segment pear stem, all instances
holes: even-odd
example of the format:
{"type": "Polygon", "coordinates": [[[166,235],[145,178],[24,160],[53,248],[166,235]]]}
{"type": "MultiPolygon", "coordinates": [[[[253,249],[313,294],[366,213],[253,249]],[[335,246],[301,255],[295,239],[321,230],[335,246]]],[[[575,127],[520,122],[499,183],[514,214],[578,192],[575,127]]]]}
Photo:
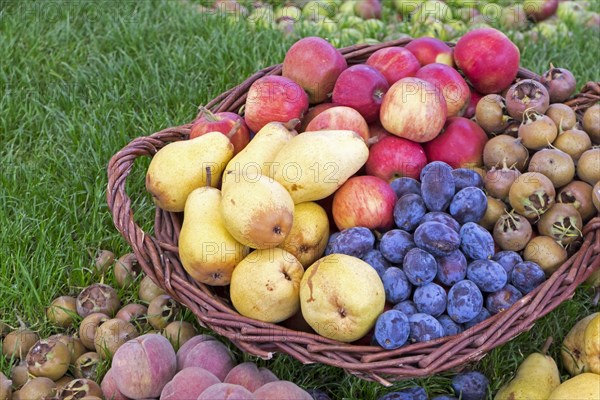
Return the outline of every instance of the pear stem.
{"type": "Polygon", "coordinates": [[[544,343],[543,348],[542,346],[541,353],[545,355],[546,355],[549,349],[553,342],[553,337],[551,336],[549,337],[548,337],[544,343]]]}
{"type": "Polygon", "coordinates": [[[292,130],[301,122],[300,119],[296,118],[294,118],[283,124],[284,127],[289,130],[292,130]]]}
{"type": "Polygon", "coordinates": [[[206,168],[205,166],[206,172],[206,185],[207,187],[211,187],[212,185],[212,171],[210,167],[208,165],[206,168]]]}
{"type": "Polygon", "coordinates": [[[231,129],[226,135],[229,139],[231,139],[239,129],[241,126],[241,121],[239,120],[235,122],[235,123],[231,129]]]}

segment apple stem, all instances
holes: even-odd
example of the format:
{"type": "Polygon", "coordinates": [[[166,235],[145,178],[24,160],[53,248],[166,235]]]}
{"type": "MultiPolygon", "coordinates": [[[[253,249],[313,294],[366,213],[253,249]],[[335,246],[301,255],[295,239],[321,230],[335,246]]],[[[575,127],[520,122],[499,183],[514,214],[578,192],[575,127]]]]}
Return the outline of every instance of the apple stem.
{"type": "Polygon", "coordinates": [[[219,120],[219,118],[213,113],[210,110],[203,106],[198,107],[200,111],[200,115],[204,117],[207,121],[211,122],[215,122],[219,120]]]}
{"type": "Polygon", "coordinates": [[[301,122],[300,119],[296,118],[294,118],[285,123],[283,123],[283,125],[286,129],[291,130],[295,129],[296,126],[301,122]]]}
{"type": "Polygon", "coordinates": [[[206,174],[206,187],[208,187],[212,186],[212,171],[210,167],[208,165],[206,168],[205,166],[206,174]]]}
{"type": "Polygon", "coordinates": [[[231,129],[226,135],[229,139],[231,139],[239,129],[241,126],[241,121],[237,120],[231,129]]]}
{"type": "Polygon", "coordinates": [[[548,337],[544,343],[543,348],[542,346],[541,353],[545,355],[546,355],[549,349],[553,342],[553,337],[551,336],[549,337],[548,337]]]}

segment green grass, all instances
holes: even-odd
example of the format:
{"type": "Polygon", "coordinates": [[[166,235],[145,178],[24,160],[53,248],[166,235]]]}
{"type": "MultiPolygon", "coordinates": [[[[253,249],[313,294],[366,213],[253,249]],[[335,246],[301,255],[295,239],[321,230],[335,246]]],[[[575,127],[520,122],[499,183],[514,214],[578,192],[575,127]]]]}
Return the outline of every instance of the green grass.
{"type": "MultiPolygon", "coordinates": [[[[57,296],[77,293],[89,283],[104,279],[110,283],[114,282],[110,275],[103,278],[94,272],[92,255],[99,248],[110,249],[119,256],[131,250],[115,229],[105,201],[106,167],[111,156],[134,138],[188,122],[195,116],[197,106],[240,82],[256,70],[281,61],[292,40],[282,38],[277,31],[249,31],[242,25],[232,25],[218,19],[202,17],[176,1],[113,2],[103,1],[52,3],[0,1],[0,52],[3,56],[0,72],[0,192],[0,319],[15,327],[20,320],[44,336],[59,332],[45,321],[44,308],[57,296]]],[[[536,324],[532,331],[493,351],[472,368],[482,369],[492,380],[492,390],[508,380],[524,356],[541,347],[547,336],[556,338],[550,353],[558,355],[560,341],[575,321],[591,311],[589,290],[581,288],[575,297],[536,324]]],[[[597,35],[582,27],[573,27],[573,36],[522,48],[523,66],[542,73],[551,63],[572,69],[579,83],[600,78],[597,61],[600,41],[597,35]]],[[[238,360],[251,359],[274,370],[283,379],[292,380],[305,387],[321,387],[335,398],[372,399],[391,390],[350,376],[337,369],[320,365],[304,366],[289,357],[280,355],[269,361],[256,360],[237,351],[238,360]]],[[[129,188],[134,199],[135,216],[141,225],[151,231],[154,206],[142,188],[145,160],[136,163],[129,188]]],[[[451,373],[440,376],[398,383],[393,388],[422,384],[431,395],[448,392],[451,373]]],[[[9,374],[10,361],[0,355],[0,370],[9,374]]],[[[137,299],[132,291],[121,291],[124,301],[137,299]]]]}

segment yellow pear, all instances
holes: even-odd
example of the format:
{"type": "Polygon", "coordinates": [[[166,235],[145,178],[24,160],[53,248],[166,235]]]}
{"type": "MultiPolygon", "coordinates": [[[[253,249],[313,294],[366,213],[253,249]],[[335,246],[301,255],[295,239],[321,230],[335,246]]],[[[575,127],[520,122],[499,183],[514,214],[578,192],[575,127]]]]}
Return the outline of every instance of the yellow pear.
{"type": "Polygon", "coordinates": [[[600,399],[600,375],[592,373],[583,373],[565,381],[552,392],[548,399],[551,400],[596,400],[600,399]]]}
{"type": "Polygon", "coordinates": [[[192,190],[207,185],[207,177],[210,176],[210,185],[216,188],[224,167],[233,155],[233,146],[228,138],[220,132],[210,132],[194,139],[170,143],[158,151],[151,160],[146,176],[146,188],[151,195],[156,205],[166,211],[177,212],[183,211],[187,197],[192,190]]]}
{"type": "MultiPolygon", "coordinates": [[[[272,122],[265,125],[253,138],[248,145],[230,160],[225,169],[226,172],[232,170],[242,174],[260,174],[268,176],[272,176],[272,163],[275,157],[282,147],[292,139],[298,133],[294,130],[288,127],[293,126],[299,121],[293,119],[290,123],[272,122]]],[[[224,184],[226,181],[227,176],[224,176],[224,184]]]]}
{"type": "Polygon", "coordinates": [[[322,256],[328,241],[329,235],[329,222],[327,214],[321,206],[313,202],[307,202],[294,205],[294,211],[292,229],[286,237],[283,243],[278,246],[294,255],[305,269],[322,256]]]}
{"type": "Polygon", "coordinates": [[[600,315],[596,315],[587,325],[584,332],[584,342],[585,350],[589,371],[596,374],[600,374],[600,315]]]}
{"type": "Polygon", "coordinates": [[[180,259],[184,268],[193,279],[212,286],[221,286],[230,284],[231,275],[235,267],[248,253],[249,249],[235,240],[227,230],[220,209],[222,198],[221,192],[217,189],[210,187],[201,187],[191,192],[185,205],[184,218],[178,241],[180,259]]]}
{"type": "Polygon", "coordinates": [[[290,193],[296,204],[308,201],[313,201],[325,198],[334,192],[363,166],[367,160],[369,153],[368,147],[363,139],[353,131],[341,130],[326,130],[322,131],[305,132],[294,137],[280,150],[273,162],[273,178],[282,184],[290,193]]]}
{"type": "Polygon", "coordinates": [[[227,229],[236,240],[245,245],[255,249],[263,249],[278,246],[285,238],[292,228],[294,207],[292,198],[282,185],[270,178],[259,174],[252,175],[238,174],[233,171],[227,171],[229,183],[223,187],[223,200],[221,204],[221,211],[227,229]]]}
{"type": "Polygon", "coordinates": [[[316,261],[305,272],[300,285],[300,304],[303,317],[316,332],[325,337],[344,342],[352,342],[364,336],[374,325],[378,316],[383,312],[385,301],[384,287],[376,271],[365,262],[358,258],[342,254],[331,254],[316,261]]]}
{"type": "Polygon", "coordinates": [[[594,313],[578,321],[571,329],[564,339],[561,351],[561,356],[563,364],[570,375],[576,375],[590,370],[589,369],[584,339],[585,330],[589,322],[597,316],[600,315],[600,313],[594,313]]]}
{"type": "MultiPolygon", "coordinates": [[[[557,365],[553,358],[546,354],[547,348],[546,346],[541,353],[532,353],[523,361],[517,370],[514,378],[500,389],[493,400],[546,400],[554,389],[560,385],[560,376],[557,365]]],[[[551,342],[547,342],[548,347],[551,342]]]]}
{"type": "Polygon", "coordinates": [[[304,271],[303,267],[293,255],[280,248],[272,248],[268,249],[255,250],[239,263],[233,272],[230,289],[230,295],[233,305],[240,314],[260,321],[276,323],[284,320],[295,314],[299,309],[299,299],[298,295],[299,287],[304,271]]]}

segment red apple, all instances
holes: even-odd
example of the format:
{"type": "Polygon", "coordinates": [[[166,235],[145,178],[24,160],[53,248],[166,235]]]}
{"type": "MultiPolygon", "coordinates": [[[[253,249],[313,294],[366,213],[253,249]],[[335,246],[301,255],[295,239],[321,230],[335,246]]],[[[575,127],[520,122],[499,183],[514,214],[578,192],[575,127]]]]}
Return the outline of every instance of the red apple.
{"type": "Polygon", "coordinates": [[[322,112],[311,121],[306,128],[306,131],[333,130],[350,130],[359,134],[365,141],[369,141],[369,128],[367,123],[360,113],[352,108],[344,106],[336,106],[328,109],[322,112]]]}
{"type": "Polygon", "coordinates": [[[454,168],[482,166],[483,162],[482,156],[484,147],[488,139],[487,135],[479,125],[468,119],[461,117],[454,117],[448,119],[443,132],[437,137],[423,146],[429,162],[436,161],[441,161],[445,162],[454,168]]]}
{"type": "Polygon", "coordinates": [[[443,127],[447,116],[447,109],[446,102],[441,92],[431,83],[421,79],[409,77],[401,79],[391,87],[384,97],[381,107],[380,118],[382,126],[392,134],[420,143],[430,141],[438,135],[443,127]]]}
{"type": "Polygon", "coordinates": [[[366,64],[375,68],[383,74],[390,85],[403,78],[415,76],[420,67],[420,63],[412,53],[404,48],[398,47],[388,47],[376,51],[367,59],[366,64]]]}
{"type": "Polygon", "coordinates": [[[463,114],[469,102],[470,96],[470,89],[463,77],[452,67],[445,64],[437,63],[433,63],[423,67],[417,72],[415,76],[433,84],[440,90],[446,101],[448,117],[459,116],[463,114]]]}
{"type": "Polygon", "coordinates": [[[289,78],[298,83],[308,94],[310,103],[313,104],[322,102],[328,98],[332,91],[338,76],[347,68],[347,64],[346,60],[340,52],[326,40],[319,37],[307,37],[299,40],[290,47],[285,56],[282,67],[282,76],[289,78]]]}
{"type": "Polygon", "coordinates": [[[250,142],[250,132],[243,118],[238,114],[230,112],[223,112],[213,113],[207,109],[203,109],[200,117],[195,120],[190,131],[190,140],[209,132],[218,131],[228,136],[234,147],[234,154],[236,154],[244,148],[250,142]],[[232,134],[232,131],[238,121],[240,126],[232,134]]]}
{"type": "Polygon", "coordinates": [[[470,86],[470,92],[471,94],[469,103],[463,115],[463,117],[468,118],[473,118],[475,115],[477,105],[479,102],[484,96],[472,88],[470,86]]]}
{"type": "Polygon", "coordinates": [[[545,20],[553,16],[556,12],[558,8],[559,2],[558,0],[525,0],[523,7],[526,14],[529,18],[537,22],[545,20]]]}
{"type": "Polygon", "coordinates": [[[394,224],[393,211],[397,198],[392,188],[386,181],[374,176],[355,176],[346,181],[337,191],[334,196],[333,203],[333,216],[336,225],[340,230],[358,226],[381,230],[389,230],[394,224]]]}
{"type": "Polygon", "coordinates": [[[361,0],[355,2],[355,6],[354,11],[357,16],[364,19],[369,19],[374,18],[379,19],[381,16],[382,8],[380,0],[361,0]]]}
{"type": "Polygon", "coordinates": [[[422,66],[433,63],[442,63],[450,66],[454,66],[453,50],[444,42],[439,39],[431,37],[422,37],[411,41],[411,42],[404,47],[409,50],[415,56],[422,66]]]}
{"type": "Polygon", "coordinates": [[[366,163],[366,174],[375,176],[389,182],[400,177],[409,177],[415,179],[419,179],[421,171],[428,161],[425,152],[420,144],[407,139],[394,136],[388,136],[383,138],[371,146],[368,159],[366,163]]]}
{"type": "Polygon", "coordinates": [[[269,75],[256,80],[251,86],[248,92],[245,107],[245,120],[248,126],[252,131],[257,132],[265,125],[270,122],[287,122],[296,118],[301,120],[308,108],[308,97],[306,93],[300,85],[288,78],[274,75],[269,75]]]}
{"type": "Polygon", "coordinates": [[[372,145],[376,143],[385,137],[392,136],[394,136],[393,135],[383,128],[383,126],[379,123],[381,122],[375,122],[371,124],[369,124],[369,131],[370,137],[368,141],[368,145],[372,145]]]}
{"type": "Polygon", "coordinates": [[[299,128],[297,129],[298,133],[302,133],[302,132],[306,131],[306,128],[311,121],[317,116],[321,113],[330,108],[338,106],[337,104],[333,103],[321,103],[309,108],[307,112],[304,116],[301,123],[299,128]]]}
{"type": "Polygon", "coordinates": [[[480,28],[469,32],[459,39],[456,45],[454,55],[456,63],[476,90],[483,94],[499,93],[511,85],[517,76],[520,59],[520,51],[504,33],[492,28],[480,28]]]}
{"type": "Polygon", "coordinates": [[[340,74],[334,88],[333,92],[332,101],[337,104],[353,108],[359,112],[368,123],[373,122],[379,117],[379,112],[383,98],[389,87],[389,85],[385,77],[376,69],[368,65],[358,64],[348,68],[340,74]]]}

